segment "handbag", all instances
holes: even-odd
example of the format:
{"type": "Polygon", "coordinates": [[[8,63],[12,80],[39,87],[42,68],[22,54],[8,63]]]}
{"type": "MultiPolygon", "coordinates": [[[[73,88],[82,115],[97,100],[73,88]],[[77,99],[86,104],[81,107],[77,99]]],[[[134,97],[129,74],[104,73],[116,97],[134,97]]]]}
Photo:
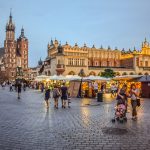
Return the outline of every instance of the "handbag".
{"type": "Polygon", "coordinates": [[[141,104],[140,101],[140,98],[138,98],[136,99],[137,103],[138,108],[141,104]]]}

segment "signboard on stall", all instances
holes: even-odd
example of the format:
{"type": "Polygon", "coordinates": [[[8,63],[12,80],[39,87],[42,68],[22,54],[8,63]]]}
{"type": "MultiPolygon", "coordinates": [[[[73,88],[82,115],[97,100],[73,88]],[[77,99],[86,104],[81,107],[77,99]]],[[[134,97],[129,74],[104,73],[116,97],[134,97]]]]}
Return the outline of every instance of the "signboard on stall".
{"type": "Polygon", "coordinates": [[[69,85],[68,92],[69,92],[71,97],[77,97],[79,90],[80,86],[80,82],[73,81],[71,82],[70,83],[70,87],[69,85]]]}

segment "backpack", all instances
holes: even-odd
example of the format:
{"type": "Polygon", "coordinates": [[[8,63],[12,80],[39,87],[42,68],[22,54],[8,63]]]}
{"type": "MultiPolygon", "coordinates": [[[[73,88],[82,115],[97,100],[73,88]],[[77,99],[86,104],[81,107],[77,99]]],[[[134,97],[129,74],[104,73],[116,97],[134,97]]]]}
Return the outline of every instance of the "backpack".
{"type": "Polygon", "coordinates": [[[59,91],[57,90],[59,89],[54,89],[53,92],[53,98],[58,98],[60,95],[59,91]]]}

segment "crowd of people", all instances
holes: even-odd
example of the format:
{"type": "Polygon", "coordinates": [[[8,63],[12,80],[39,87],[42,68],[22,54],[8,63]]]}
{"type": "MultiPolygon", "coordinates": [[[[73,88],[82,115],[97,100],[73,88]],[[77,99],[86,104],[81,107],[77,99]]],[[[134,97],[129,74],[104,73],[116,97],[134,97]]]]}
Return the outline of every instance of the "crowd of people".
{"type": "Polygon", "coordinates": [[[62,108],[66,108],[68,105],[68,108],[70,108],[71,98],[70,100],[70,95],[68,91],[68,88],[65,84],[64,82],[61,87],[56,84],[52,87],[54,88],[49,88],[46,84],[45,89],[45,100],[47,108],[49,108],[49,105],[50,93],[52,90],[52,96],[54,100],[54,108],[58,109],[58,105],[59,99],[60,97],[61,99],[62,108]]]}
{"type": "MultiPolygon", "coordinates": [[[[19,94],[17,95],[18,99],[20,99],[22,90],[26,91],[26,88],[27,86],[31,88],[38,89],[40,88],[41,92],[44,93],[44,98],[46,105],[47,108],[49,108],[49,103],[50,98],[53,98],[54,100],[54,108],[57,109],[58,109],[59,103],[59,99],[61,99],[61,106],[62,108],[66,108],[66,107],[70,108],[71,99],[70,95],[68,91],[68,87],[66,86],[65,82],[60,85],[56,84],[56,82],[53,86],[46,84],[45,86],[43,83],[39,84],[28,84],[25,82],[18,81],[16,82],[8,82],[10,81],[1,83],[2,88],[4,89],[6,85],[9,85],[10,92],[15,91],[19,94]]],[[[131,100],[132,112],[132,119],[135,120],[137,119],[137,107],[140,106],[140,91],[139,87],[136,86],[136,84],[131,84],[130,89],[130,91],[126,84],[123,84],[120,88],[118,84],[114,83],[112,83],[111,86],[111,97],[115,98],[115,96],[117,101],[116,108],[116,114],[117,118],[121,113],[120,114],[118,110],[123,110],[120,108],[125,108],[124,115],[125,119],[128,106],[128,98],[132,99],[131,100]]],[[[98,91],[98,86],[95,82],[94,87],[95,93],[99,92],[98,91]]],[[[103,91],[103,89],[105,88],[101,87],[101,91],[103,91]]]]}
{"type": "Polygon", "coordinates": [[[9,86],[9,91],[12,92],[14,91],[17,92],[17,96],[19,100],[21,97],[21,92],[22,90],[26,91],[27,83],[25,82],[17,81],[13,82],[7,81],[5,81],[1,83],[2,90],[3,88],[4,90],[7,85],[9,86]]]}

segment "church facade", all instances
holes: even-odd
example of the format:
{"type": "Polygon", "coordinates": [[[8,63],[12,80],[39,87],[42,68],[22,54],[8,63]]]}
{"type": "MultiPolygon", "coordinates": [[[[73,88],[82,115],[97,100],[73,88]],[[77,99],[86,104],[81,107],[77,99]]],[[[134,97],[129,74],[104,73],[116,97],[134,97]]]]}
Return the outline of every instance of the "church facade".
{"type": "Polygon", "coordinates": [[[28,78],[28,40],[25,36],[23,27],[22,27],[20,36],[18,37],[20,38],[15,39],[15,25],[12,19],[12,16],[10,12],[9,20],[7,24],[6,25],[6,37],[4,42],[4,46],[3,51],[4,49],[3,62],[3,66],[5,69],[5,73],[7,77],[7,79],[11,79],[10,80],[14,79],[18,77],[28,78]]]}

